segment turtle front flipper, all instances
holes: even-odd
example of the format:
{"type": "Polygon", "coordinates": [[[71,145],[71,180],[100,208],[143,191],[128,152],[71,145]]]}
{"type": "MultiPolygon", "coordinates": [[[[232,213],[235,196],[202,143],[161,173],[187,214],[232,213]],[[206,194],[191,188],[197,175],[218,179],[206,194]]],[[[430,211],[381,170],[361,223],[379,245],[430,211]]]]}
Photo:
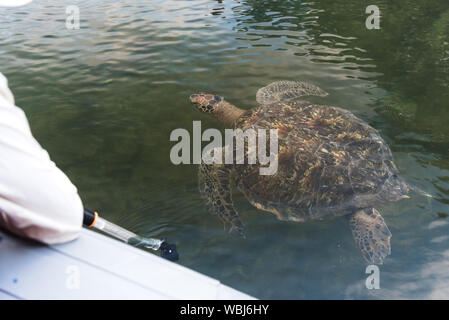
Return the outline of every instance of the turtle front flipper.
{"type": "Polygon", "coordinates": [[[211,164],[206,164],[202,163],[199,168],[199,187],[201,195],[206,201],[206,205],[210,213],[215,214],[223,221],[226,232],[244,237],[243,226],[234,207],[231,194],[230,181],[230,168],[225,165],[211,164]]]}
{"type": "Polygon", "coordinates": [[[373,208],[368,208],[357,211],[349,216],[349,222],[355,241],[360,249],[364,258],[368,263],[375,264],[383,264],[383,259],[391,253],[390,242],[391,234],[384,220],[378,211],[373,208]]]}
{"type": "Polygon", "coordinates": [[[302,96],[327,96],[328,94],[317,86],[304,82],[289,81],[283,80],[285,81],[277,81],[270,84],[258,90],[256,95],[256,99],[259,104],[263,105],[267,105],[278,102],[291,100],[298,98],[302,96]]]}

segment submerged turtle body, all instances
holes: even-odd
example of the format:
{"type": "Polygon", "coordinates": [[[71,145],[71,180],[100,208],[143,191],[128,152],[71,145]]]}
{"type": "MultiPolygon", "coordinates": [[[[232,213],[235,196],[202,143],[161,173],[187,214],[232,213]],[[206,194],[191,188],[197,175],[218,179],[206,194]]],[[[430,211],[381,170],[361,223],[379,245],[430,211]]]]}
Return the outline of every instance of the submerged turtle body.
{"type": "Polygon", "coordinates": [[[262,164],[201,164],[200,169],[200,191],[205,199],[210,212],[218,215],[224,223],[227,231],[241,233],[244,228],[233,205],[230,189],[232,180],[253,206],[275,214],[279,219],[299,222],[316,219],[322,219],[346,215],[355,240],[366,260],[371,263],[381,264],[383,260],[390,252],[390,242],[391,234],[379,212],[374,207],[381,201],[395,201],[407,197],[409,186],[398,177],[398,171],[393,162],[391,151],[375,129],[346,110],[334,107],[314,104],[304,101],[292,101],[296,98],[308,95],[324,96],[328,94],[317,87],[303,82],[279,81],[258,90],[256,97],[260,107],[247,111],[240,110],[217,95],[201,94],[191,95],[190,100],[202,111],[212,114],[229,126],[242,129],[278,129],[278,171],[272,175],[260,175],[259,170],[262,164]]]}
{"type": "Polygon", "coordinates": [[[259,107],[241,116],[235,123],[235,128],[248,129],[278,129],[278,142],[279,148],[277,173],[271,176],[258,174],[260,165],[233,165],[233,177],[238,187],[254,206],[274,213],[282,220],[302,221],[344,215],[353,213],[354,209],[372,207],[381,201],[394,201],[403,198],[408,191],[408,186],[397,177],[398,171],[393,162],[390,150],[379,135],[377,131],[349,112],[338,108],[311,104],[290,102],[291,103],[275,103],[259,107]]]}

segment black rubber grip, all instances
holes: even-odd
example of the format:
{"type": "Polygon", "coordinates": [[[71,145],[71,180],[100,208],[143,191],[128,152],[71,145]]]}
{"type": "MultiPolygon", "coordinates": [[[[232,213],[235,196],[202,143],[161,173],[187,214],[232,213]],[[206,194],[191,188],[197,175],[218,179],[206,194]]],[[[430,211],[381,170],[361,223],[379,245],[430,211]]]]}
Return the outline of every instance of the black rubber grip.
{"type": "Polygon", "coordinates": [[[92,224],[95,220],[95,213],[87,209],[84,209],[83,224],[86,226],[91,226],[92,224]]]}

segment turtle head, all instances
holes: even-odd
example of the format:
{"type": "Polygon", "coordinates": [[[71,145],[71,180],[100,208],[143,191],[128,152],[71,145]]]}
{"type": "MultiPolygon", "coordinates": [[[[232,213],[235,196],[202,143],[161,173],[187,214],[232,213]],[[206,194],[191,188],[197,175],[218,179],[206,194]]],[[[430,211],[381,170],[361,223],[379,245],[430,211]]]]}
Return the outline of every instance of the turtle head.
{"type": "Polygon", "coordinates": [[[228,102],[221,96],[205,93],[199,93],[197,94],[193,94],[190,96],[190,100],[200,112],[209,114],[213,116],[221,121],[228,126],[232,126],[235,121],[244,113],[244,111],[236,107],[228,102]]]}
{"type": "Polygon", "coordinates": [[[225,99],[221,96],[216,95],[212,94],[203,93],[199,93],[197,94],[193,94],[190,96],[190,100],[200,112],[207,113],[212,113],[216,112],[220,105],[224,100],[225,99]]]}

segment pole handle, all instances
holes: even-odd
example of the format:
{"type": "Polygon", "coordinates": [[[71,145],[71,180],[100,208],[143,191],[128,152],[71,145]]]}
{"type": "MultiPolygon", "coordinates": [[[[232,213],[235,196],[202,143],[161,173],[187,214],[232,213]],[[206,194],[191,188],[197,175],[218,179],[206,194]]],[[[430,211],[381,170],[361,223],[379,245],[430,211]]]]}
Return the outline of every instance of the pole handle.
{"type": "Polygon", "coordinates": [[[100,218],[98,212],[84,209],[83,216],[83,225],[89,228],[94,227],[98,220],[100,223],[95,227],[133,246],[150,248],[154,250],[160,250],[161,257],[171,261],[176,261],[180,258],[177,250],[176,245],[167,243],[165,238],[161,240],[149,238],[143,238],[104,219],[100,218]]]}
{"type": "Polygon", "coordinates": [[[96,211],[94,212],[87,209],[84,209],[83,218],[83,225],[84,225],[89,228],[93,227],[95,224],[98,217],[98,213],[96,211]]]}

